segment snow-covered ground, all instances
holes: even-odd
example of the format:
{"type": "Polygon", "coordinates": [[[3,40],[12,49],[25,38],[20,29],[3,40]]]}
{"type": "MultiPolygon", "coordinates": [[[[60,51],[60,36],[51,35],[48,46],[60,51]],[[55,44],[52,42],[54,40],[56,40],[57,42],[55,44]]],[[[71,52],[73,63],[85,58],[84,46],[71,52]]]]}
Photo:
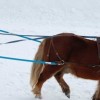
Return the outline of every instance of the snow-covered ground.
{"type": "MultiPolygon", "coordinates": [[[[53,35],[62,32],[73,32],[77,34],[84,35],[91,35],[100,36],[100,1],[98,0],[0,0],[0,29],[3,29],[14,33],[23,34],[53,35]]],[[[21,62],[8,60],[0,59],[0,100],[35,100],[34,96],[31,92],[31,88],[29,82],[30,76],[30,72],[32,63],[25,62],[21,62]]],[[[66,81],[69,85],[71,89],[71,96],[70,100],[91,100],[91,96],[92,96],[95,90],[97,82],[95,81],[81,79],[76,77],[69,74],[64,76],[64,77],[66,81]]],[[[17,43],[13,44],[4,45],[0,45],[0,55],[15,57],[29,59],[33,59],[39,44],[35,42],[27,40],[27,41],[17,43]]],[[[52,77],[44,84],[42,92],[43,98],[43,100],[69,100],[62,92],[58,84],[54,78],[52,77]]],[[[4,36],[0,35],[0,43],[6,42],[11,40],[20,39],[22,38],[11,36],[4,36]]]]}

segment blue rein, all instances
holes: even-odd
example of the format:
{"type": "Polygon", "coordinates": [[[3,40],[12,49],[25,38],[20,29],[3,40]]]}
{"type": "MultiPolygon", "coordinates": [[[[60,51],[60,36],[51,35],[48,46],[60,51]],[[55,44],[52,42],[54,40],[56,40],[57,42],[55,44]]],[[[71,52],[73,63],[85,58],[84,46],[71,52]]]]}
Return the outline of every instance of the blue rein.
{"type": "MultiPolygon", "coordinates": [[[[40,43],[42,42],[37,39],[33,39],[28,37],[28,36],[16,34],[8,32],[9,31],[0,30],[0,32],[4,32],[0,34],[7,35],[11,35],[16,36],[29,40],[35,41],[40,43]]],[[[15,41],[14,40],[14,42],[15,42],[15,41]]]]}
{"type": "MultiPolygon", "coordinates": [[[[35,41],[36,42],[41,43],[40,39],[49,38],[47,37],[51,37],[53,36],[48,36],[34,35],[21,35],[13,33],[7,32],[9,31],[1,30],[0,29],[0,34],[3,35],[10,35],[17,36],[22,38],[24,39],[11,41],[4,43],[0,43],[1,44],[6,44],[19,42],[27,40],[35,41]],[[33,38],[35,39],[29,37],[36,37],[38,38],[33,38]]],[[[45,64],[54,65],[58,65],[58,63],[54,62],[48,62],[40,60],[30,60],[28,59],[16,58],[4,56],[0,56],[1,59],[5,59],[14,60],[28,62],[32,62],[38,64],[45,64]]],[[[83,36],[81,37],[88,38],[98,38],[95,36],[83,36]]]]}
{"type": "MultiPolygon", "coordinates": [[[[33,36],[31,35],[21,35],[8,32],[9,31],[0,30],[0,32],[3,32],[1,33],[0,34],[5,35],[10,35],[17,36],[23,38],[25,38],[22,40],[17,40],[11,41],[4,43],[0,43],[2,44],[6,44],[18,42],[23,41],[25,41],[25,39],[29,40],[34,41],[40,43],[42,42],[37,39],[41,39],[49,37],[47,36],[42,36],[32,35],[35,37],[39,37],[34,39],[29,37],[29,36],[33,36]]],[[[19,58],[10,57],[4,56],[0,56],[1,59],[6,59],[19,61],[30,62],[32,62],[38,64],[44,64],[55,65],[59,65],[55,62],[48,62],[41,60],[32,60],[19,58]]]]}
{"type": "Polygon", "coordinates": [[[14,60],[27,62],[32,62],[38,64],[44,64],[53,65],[57,65],[57,63],[55,62],[48,62],[41,60],[32,60],[19,58],[10,57],[4,56],[0,56],[0,58],[5,59],[14,60]]]}

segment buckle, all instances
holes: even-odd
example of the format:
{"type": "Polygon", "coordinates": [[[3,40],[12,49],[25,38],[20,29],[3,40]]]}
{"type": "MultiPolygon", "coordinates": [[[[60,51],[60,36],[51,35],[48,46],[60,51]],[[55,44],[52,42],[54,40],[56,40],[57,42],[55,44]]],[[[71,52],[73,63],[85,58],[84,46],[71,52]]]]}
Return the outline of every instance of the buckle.
{"type": "Polygon", "coordinates": [[[59,61],[56,61],[57,65],[64,65],[65,63],[65,61],[63,60],[59,61]]]}

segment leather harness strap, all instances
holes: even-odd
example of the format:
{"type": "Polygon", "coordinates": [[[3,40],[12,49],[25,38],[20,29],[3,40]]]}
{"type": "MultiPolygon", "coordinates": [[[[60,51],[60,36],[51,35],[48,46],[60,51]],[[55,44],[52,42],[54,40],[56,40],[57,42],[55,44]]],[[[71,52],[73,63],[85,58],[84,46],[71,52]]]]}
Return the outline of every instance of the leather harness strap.
{"type": "Polygon", "coordinates": [[[100,58],[100,37],[97,37],[97,42],[98,54],[99,60],[100,58]]]}

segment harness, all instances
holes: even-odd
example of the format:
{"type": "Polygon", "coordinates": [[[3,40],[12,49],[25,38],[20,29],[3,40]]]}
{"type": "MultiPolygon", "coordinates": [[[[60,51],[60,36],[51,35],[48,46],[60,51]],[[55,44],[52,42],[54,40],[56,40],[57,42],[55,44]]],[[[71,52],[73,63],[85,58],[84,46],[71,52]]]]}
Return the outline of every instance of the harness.
{"type": "Polygon", "coordinates": [[[56,65],[64,65],[65,63],[65,62],[60,56],[56,48],[55,47],[53,40],[53,37],[51,37],[50,43],[47,55],[48,59],[50,56],[50,50],[52,46],[54,51],[56,55],[56,56],[58,59],[58,61],[54,61],[58,64],[56,65]]]}
{"type": "MultiPolygon", "coordinates": [[[[23,38],[23,39],[11,41],[3,43],[0,43],[1,45],[4,44],[14,43],[28,40],[34,41],[40,43],[41,43],[40,39],[51,38],[51,39],[48,51],[47,57],[51,56],[50,55],[50,50],[51,46],[52,46],[55,53],[58,59],[58,61],[49,62],[38,60],[33,60],[18,58],[8,57],[4,56],[0,56],[0,58],[4,59],[15,60],[19,61],[32,62],[40,64],[44,64],[57,65],[63,65],[69,63],[74,63],[72,62],[66,62],[62,59],[57,50],[57,47],[56,49],[53,41],[53,37],[55,36],[50,36],[36,35],[21,35],[9,32],[4,30],[0,30],[0,35],[6,35],[17,36],[23,38]],[[36,37],[34,38],[29,38],[31,37],[36,37]]],[[[100,58],[100,37],[92,36],[82,36],[80,37],[89,38],[96,38],[97,40],[98,54],[99,60],[100,58]]],[[[90,65],[93,67],[98,67],[96,66],[100,67],[100,65],[90,65]]]]}
{"type": "MultiPolygon", "coordinates": [[[[52,46],[54,51],[56,55],[56,56],[58,59],[58,61],[54,61],[58,64],[56,65],[62,65],[71,63],[74,64],[78,64],[85,65],[83,64],[81,63],[69,62],[64,61],[59,54],[55,46],[53,41],[53,37],[51,37],[50,43],[47,56],[49,59],[50,55],[50,50],[52,46]]],[[[97,39],[97,43],[98,55],[100,61],[100,37],[95,38],[97,39]]],[[[96,67],[100,67],[100,65],[86,65],[87,66],[96,67]]],[[[85,37],[86,39],[86,36],[84,36],[85,37]]],[[[89,37],[87,37],[87,38],[88,38],[89,37]]],[[[93,37],[92,36],[92,38],[93,38],[93,37]]]]}
{"type": "Polygon", "coordinates": [[[98,52],[98,56],[100,60],[100,37],[97,37],[97,42],[98,52]]]}

